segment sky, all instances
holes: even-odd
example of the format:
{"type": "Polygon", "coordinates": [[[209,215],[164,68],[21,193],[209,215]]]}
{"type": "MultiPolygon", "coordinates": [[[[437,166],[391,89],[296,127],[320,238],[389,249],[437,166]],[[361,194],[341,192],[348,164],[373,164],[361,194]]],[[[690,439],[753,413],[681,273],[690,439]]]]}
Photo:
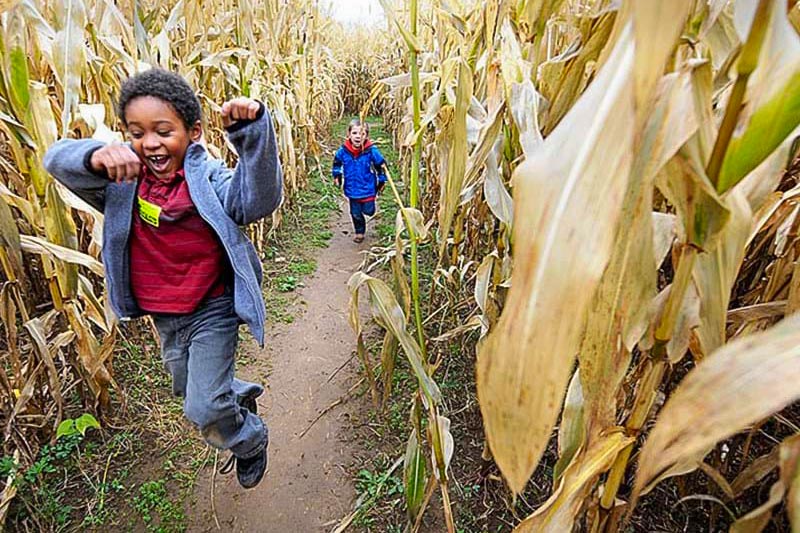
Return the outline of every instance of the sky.
{"type": "Polygon", "coordinates": [[[371,25],[382,22],[384,19],[383,11],[378,0],[322,0],[321,5],[330,5],[334,18],[344,23],[371,25]]]}

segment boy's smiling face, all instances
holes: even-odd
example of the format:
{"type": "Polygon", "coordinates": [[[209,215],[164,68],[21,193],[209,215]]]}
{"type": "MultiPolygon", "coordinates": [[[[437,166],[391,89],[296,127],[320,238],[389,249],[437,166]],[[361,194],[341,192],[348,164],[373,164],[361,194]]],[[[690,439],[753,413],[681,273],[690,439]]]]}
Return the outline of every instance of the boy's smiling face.
{"type": "Polygon", "coordinates": [[[349,139],[354,148],[361,148],[365,141],[367,137],[366,128],[362,126],[353,126],[350,130],[349,135],[349,139]]]}
{"type": "Polygon", "coordinates": [[[199,140],[202,133],[201,122],[197,122],[188,130],[180,116],[170,104],[160,98],[149,96],[142,96],[130,100],[125,109],[125,120],[129,137],[133,148],[143,162],[158,179],[168,179],[182,168],[187,148],[191,142],[199,140]]]}

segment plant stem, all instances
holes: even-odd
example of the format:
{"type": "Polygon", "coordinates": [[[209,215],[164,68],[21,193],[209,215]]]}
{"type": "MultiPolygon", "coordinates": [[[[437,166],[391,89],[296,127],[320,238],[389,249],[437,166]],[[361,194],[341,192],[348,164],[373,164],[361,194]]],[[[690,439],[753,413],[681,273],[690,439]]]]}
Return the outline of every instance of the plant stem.
{"type": "MultiPolygon", "coordinates": [[[[413,117],[413,128],[416,136],[412,153],[411,177],[410,188],[410,206],[415,209],[418,205],[419,187],[419,166],[421,158],[421,140],[418,131],[420,126],[421,114],[421,109],[419,75],[418,57],[416,49],[410,48],[410,64],[412,97],[413,117]]],[[[410,0],[410,23],[412,35],[417,38],[417,0],[410,0]]]]}
{"type": "MultiPolygon", "coordinates": [[[[411,86],[412,94],[413,120],[413,127],[415,134],[415,140],[412,151],[412,159],[410,173],[410,208],[418,208],[419,184],[419,171],[421,156],[421,138],[419,134],[421,110],[419,74],[417,50],[411,47],[410,52],[411,86]]],[[[423,361],[427,364],[428,358],[422,321],[420,300],[418,243],[416,238],[410,231],[411,273],[412,280],[411,287],[415,318],[415,326],[418,340],[423,357],[423,361]]],[[[418,4],[417,0],[410,0],[410,23],[412,36],[417,37],[417,10],[418,4]]]]}
{"type": "MultiPolygon", "coordinates": [[[[673,280],[669,295],[663,312],[656,328],[655,337],[655,344],[650,354],[650,360],[637,392],[633,409],[626,424],[626,432],[631,435],[637,435],[643,428],[655,400],[665,371],[667,356],[666,349],[692,276],[691,276],[698,253],[697,247],[686,246],[678,261],[678,268],[673,280]]],[[[620,485],[624,476],[634,445],[630,444],[619,453],[609,473],[600,506],[607,510],[612,508],[620,485]]]]}
{"type": "MultiPolygon", "coordinates": [[[[665,370],[665,364],[663,358],[654,362],[650,361],[641,382],[635,401],[633,410],[626,425],[626,429],[629,434],[638,433],[646,421],[654,401],[665,370]]],[[[619,488],[625,473],[634,444],[632,443],[624,448],[616,458],[607,479],[601,502],[602,508],[607,510],[612,509],[619,488]]]]}
{"type": "Polygon", "coordinates": [[[731,184],[719,183],[719,176],[729,144],[735,129],[744,97],[749,77],[756,68],[771,14],[772,0],[759,0],[748,36],[737,62],[737,78],[728,101],[723,119],[707,168],[707,176],[718,192],[723,193],[731,184]]]}

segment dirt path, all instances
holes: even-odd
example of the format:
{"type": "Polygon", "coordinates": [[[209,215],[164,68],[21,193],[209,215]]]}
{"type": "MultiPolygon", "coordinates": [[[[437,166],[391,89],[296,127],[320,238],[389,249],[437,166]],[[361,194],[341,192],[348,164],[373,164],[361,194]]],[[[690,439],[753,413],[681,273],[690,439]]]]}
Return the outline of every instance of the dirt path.
{"type": "MultiPolygon", "coordinates": [[[[265,350],[249,349],[248,358],[271,365],[266,392],[259,400],[259,412],[266,419],[270,432],[269,468],[265,478],[257,488],[245,491],[238,486],[234,473],[216,477],[215,500],[216,513],[222,531],[251,532],[309,533],[332,530],[331,524],[351,511],[355,491],[345,469],[353,462],[353,443],[346,440],[347,411],[339,406],[327,413],[300,439],[301,434],[321,411],[345,395],[356,379],[357,361],[352,356],[355,344],[353,334],[347,323],[348,293],[346,282],[362,260],[358,252],[369,244],[355,245],[351,240],[351,228],[348,214],[344,210],[332,223],[333,238],[317,257],[318,267],[300,291],[300,300],[305,302],[305,309],[292,324],[275,326],[269,331],[265,350]]],[[[197,482],[195,507],[189,531],[218,531],[211,512],[211,472],[197,482]]],[[[244,376],[255,377],[257,364],[238,369],[244,376]]],[[[220,462],[226,458],[227,454],[220,454],[220,462]]]]}

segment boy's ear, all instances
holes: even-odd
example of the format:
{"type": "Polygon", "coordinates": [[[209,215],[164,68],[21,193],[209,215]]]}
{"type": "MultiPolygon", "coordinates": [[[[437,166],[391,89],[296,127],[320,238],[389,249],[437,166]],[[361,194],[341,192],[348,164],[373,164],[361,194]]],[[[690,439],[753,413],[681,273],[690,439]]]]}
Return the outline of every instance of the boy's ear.
{"type": "Polygon", "coordinates": [[[202,128],[202,123],[198,119],[189,131],[189,136],[192,141],[197,142],[202,136],[203,131],[202,128]]]}

